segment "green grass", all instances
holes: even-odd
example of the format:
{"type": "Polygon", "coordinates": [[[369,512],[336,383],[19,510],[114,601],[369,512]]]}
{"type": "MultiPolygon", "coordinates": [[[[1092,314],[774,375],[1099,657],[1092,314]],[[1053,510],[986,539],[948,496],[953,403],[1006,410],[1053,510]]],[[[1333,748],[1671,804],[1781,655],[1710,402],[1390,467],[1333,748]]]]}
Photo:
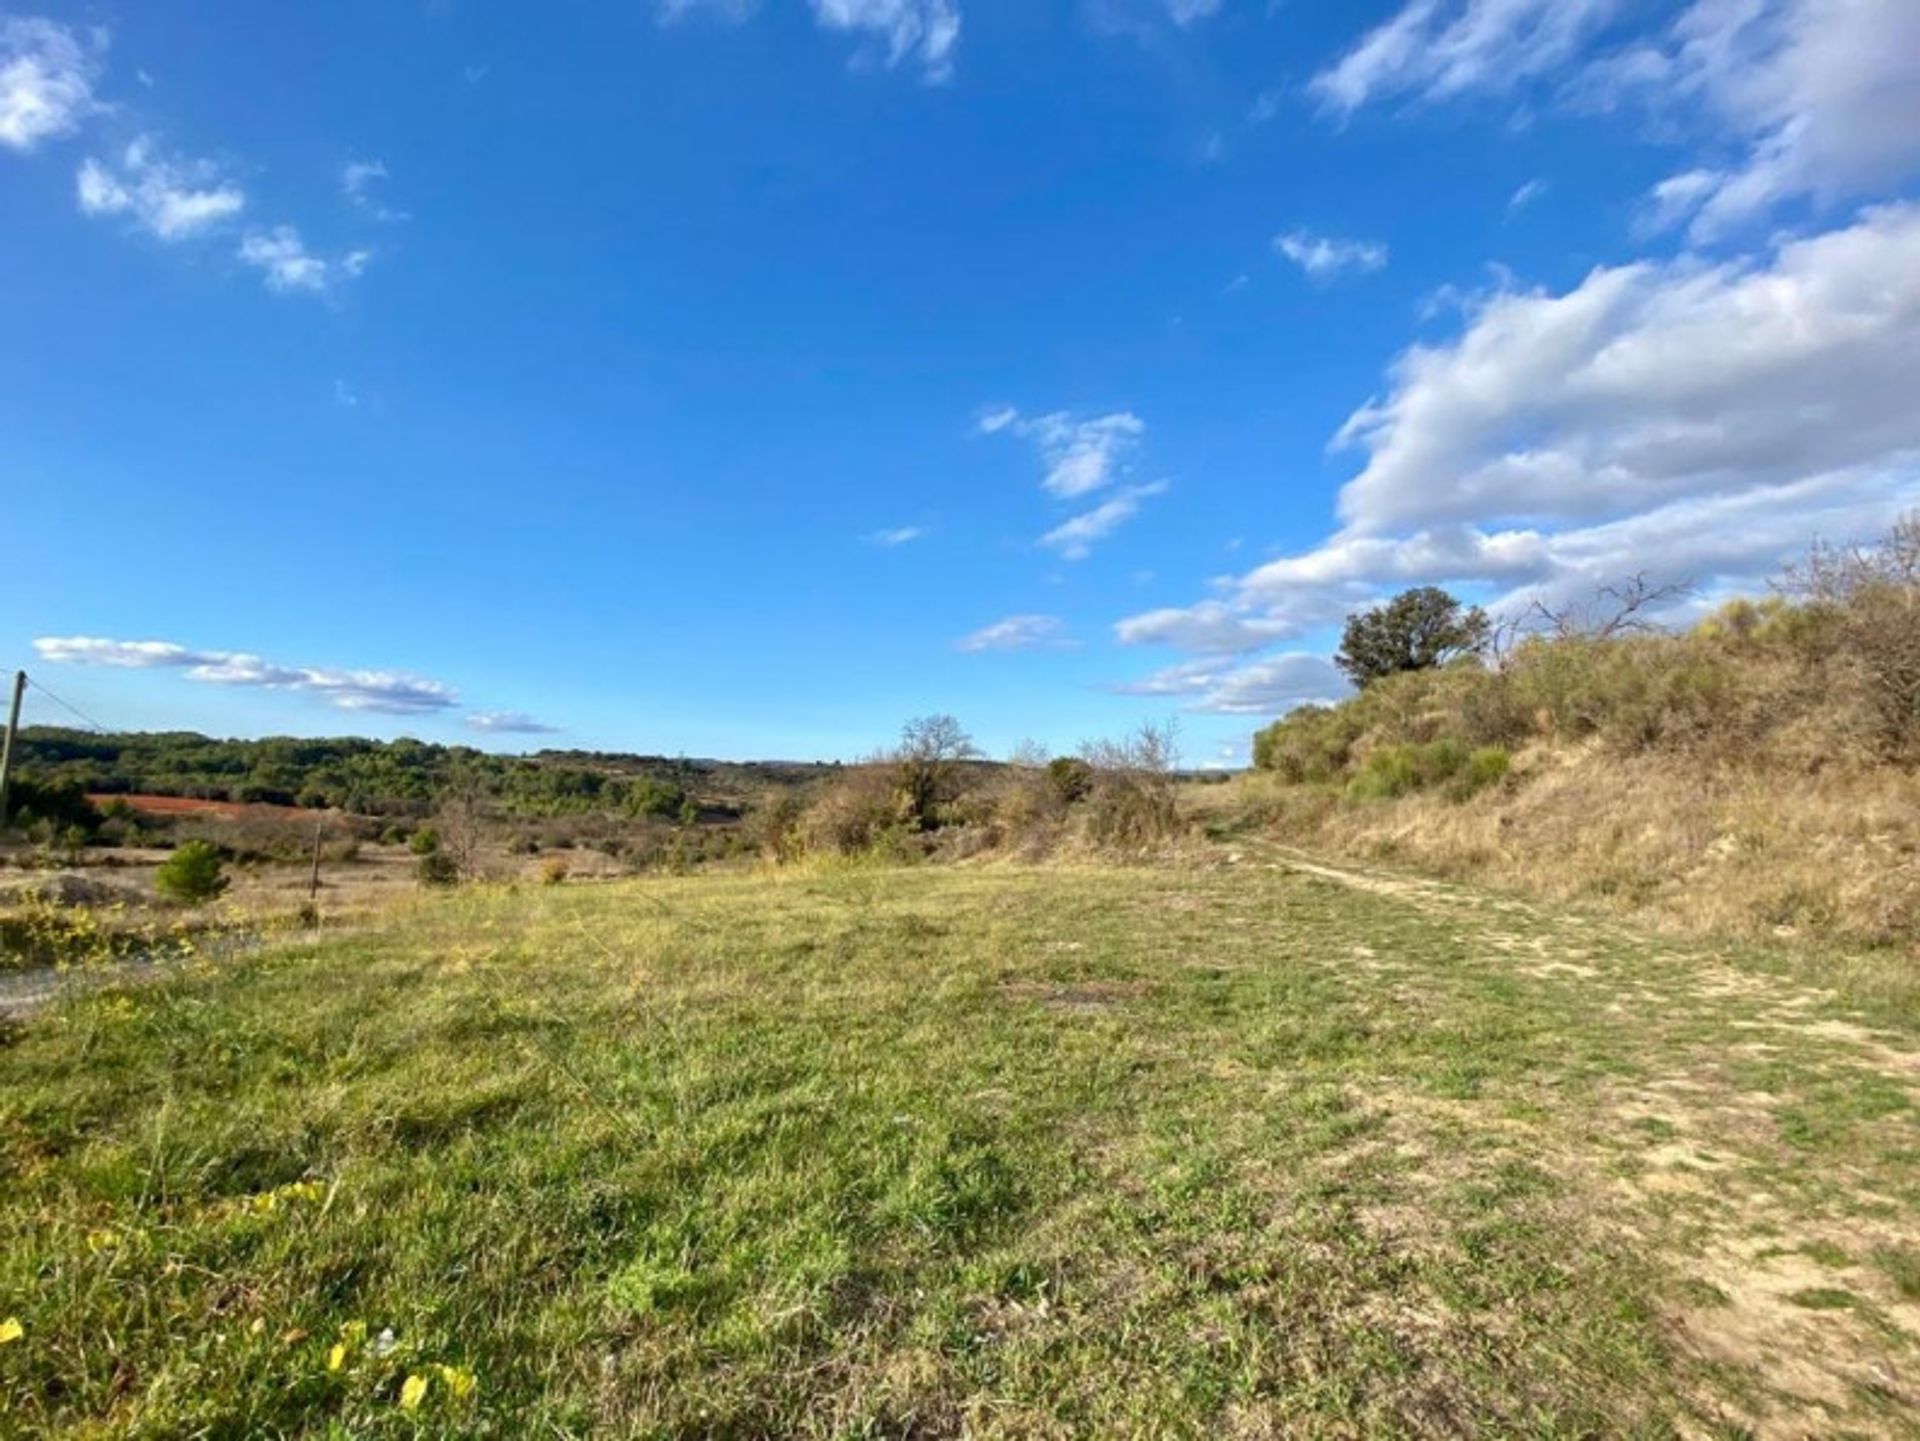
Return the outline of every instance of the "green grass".
{"type": "Polygon", "coordinates": [[[1850,1380],[1864,1364],[1913,1375],[1916,1339],[1903,1329],[1919,1203],[1909,1034],[1861,1028],[1844,998],[1802,990],[1760,958],[1695,951],[1448,891],[1363,891],[1254,860],[1236,867],[795,871],[437,896],[357,937],[299,941],[175,980],[74,1001],[13,1034],[0,1052],[0,1308],[24,1333],[0,1348],[0,1433],[31,1435],[1502,1435],[1729,1434],[1772,1417],[1810,1429],[1900,1435],[1915,1414],[1850,1380]],[[1754,1271],[1861,1256],[1821,1284],[1862,1304],[1821,1310],[1801,1282],[1756,1301],[1754,1271]],[[1830,1393],[1774,1374],[1768,1339],[1837,1379],[1830,1393]]]}

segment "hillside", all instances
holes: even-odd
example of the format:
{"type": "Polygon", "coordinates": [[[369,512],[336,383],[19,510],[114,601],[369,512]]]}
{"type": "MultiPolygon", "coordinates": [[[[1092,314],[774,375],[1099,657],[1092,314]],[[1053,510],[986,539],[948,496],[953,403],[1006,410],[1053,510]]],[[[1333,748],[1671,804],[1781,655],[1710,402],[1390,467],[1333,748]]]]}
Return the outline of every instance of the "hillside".
{"type": "Polygon", "coordinates": [[[1208,807],[1214,829],[1274,835],[1322,852],[1388,861],[1558,899],[1592,901],[1648,920],[1699,932],[1790,935],[1905,948],[1920,946],[1920,518],[1909,519],[1877,547],[1818,549],[1764,601],[1734,600],[1688,628],[1659,629],[1619,606],[1564,613],[1454,662],[1381,677],[1340,705],[1304,707],[1262,731],[1254,744],[1257,771],[1208,807]]]}

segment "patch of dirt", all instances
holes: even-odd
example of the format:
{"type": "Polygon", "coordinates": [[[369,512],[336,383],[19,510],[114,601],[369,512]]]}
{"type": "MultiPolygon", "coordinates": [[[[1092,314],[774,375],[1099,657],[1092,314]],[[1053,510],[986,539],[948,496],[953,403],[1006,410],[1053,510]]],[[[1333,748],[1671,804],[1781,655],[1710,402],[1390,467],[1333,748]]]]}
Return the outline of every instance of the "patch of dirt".
{"type": "Polygon", "coordinates": [[[1694,1274],[1726,1297],[1724,1302],[1687,1308],[1677,1319],[1683,1341],[1705,1358],[1764,1378],[1769,1395],[1748,1422],[1757,1438],[1802,1438],[1823,1432],[1844,1419],[1847,1435],[1896,1436],[1876,1418],[1855,1413],[1852,1392],[1859,1388],[1896,1398],[1908,1406],[1920,1404],[1920,1394],[1875,1357],[1883,1352],[1863,1318],[1849,1306],[1809,1307],[1805,1297],[1853,1291],[1848,1281],[1858,1273],[1832,1270],[1801,1253],[1778,1251],[1761,1241],[1723,1243],[1698,1259],[1694,1274]],[[1811,1412],[1826,1416],[1829,1425],[1810,1430],[1811,1412]]]}
{"type": "Polygon", "coordinates": [[[1029,981],[1009,982],[999,986],[999,993],[1008,1000],[1039,1005],[1050,1010],[1069,1013],[1095,1012],[1115,1007],[1151,994],[1154,988],[1152,983],[1144,981],[1091,980],[1071,983],[1033,982],[1029,981]]]}

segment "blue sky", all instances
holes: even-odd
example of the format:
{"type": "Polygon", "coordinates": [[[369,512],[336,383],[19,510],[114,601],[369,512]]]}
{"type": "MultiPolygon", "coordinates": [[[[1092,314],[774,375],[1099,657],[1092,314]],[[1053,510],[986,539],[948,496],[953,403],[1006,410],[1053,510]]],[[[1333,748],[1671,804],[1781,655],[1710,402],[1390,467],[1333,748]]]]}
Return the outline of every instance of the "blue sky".
{"type": "Polygon", "coordinates": [[[0,655],[106,725],[237,734],[340,732],[729,756],[852,756],[885,742],[907,715],[951,710],[995,753],[1031,736],[1054,747],[1177,715],[1190,763],[1236,761],[1256,724],[1340,687],[1326,660],[1341,615],[1411,584],[1437,582],[1499,607],[1579,594],[1642,569],[1712,596],[1752,587],[1811,536],[1871,535],[1920,498],[1920,7],[1901,0],[1320,0],[594,0],[339,0],[324,5],[150,1],[0,9],[0,484],[11,543],[0,579],[0,655]]]}

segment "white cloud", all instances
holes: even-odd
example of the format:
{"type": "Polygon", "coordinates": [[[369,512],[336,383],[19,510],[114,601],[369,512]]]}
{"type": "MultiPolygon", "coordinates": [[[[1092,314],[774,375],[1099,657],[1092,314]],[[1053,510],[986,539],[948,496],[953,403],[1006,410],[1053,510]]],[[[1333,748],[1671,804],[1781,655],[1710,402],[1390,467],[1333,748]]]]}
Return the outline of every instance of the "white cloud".
{"type": "Polygon", "coordinates": [[[1051,495],[1070,499],[1101,489],[1118,478],[1136,453],[1147,428],[1143,421],[1127,411],[1081,420],[1064,411],[1028,418],[1008,407],[985,415],[977,424],[982,434],[1009,432],[1034,440],[1048,469],[1042,484],[1051,495]]]}
{"type": "Polygon", "coordinates": [[[1163,645],[1186,651],[1211,654],[1237,653],[1261,649],[1290,633],[1285,625],[1245,614],[1223,602],[1211,601],[1184,608],[1162,608],[1124,619],[1115,625],[1116,638],[1125,644],[1163,645]]]}
{"type": "Polygon", "coordinates": [[[1805,199],[1824,206],[1875,195],[1920,174],[1920,7],[1911,0],[1693,0],[1665,30],[1597,55],[1592,44],[1615,18],[1632,12],[1621,0],[1411,0],[1399,13],[1310,83],[1324,109],[1343,117],[1371,101],[1395,97],[1433,101],[1473,94],[1502,94],[1558,74],[1557,99],[1578,109],[1612,111],[1632,101],[1659,112],[1666,135],[1703,125],[1717,154],[1663,181],[1650,196],[1646,222],[1657,227],[1688,222],[1692,240],[1703,243],[1723,238],[1784,202],[1805,199]]]}
{"type": "Polygon", "coordinates": [[[1137,514],[1143,499],[1165,492],[1167,488],[1165,481],[1152,484],[1126,487],[1105,502],[1062,523],[1041,537],[1040,544],[1059,553],[1064,560],[1075,561],[1085,559],[1091,552],[1094,543],[1106,537],[1137,514]]]}
{"type": "Polygon", "coordinates": [[[66,27],[40,18],[0,18],[0,145],[22,152],[32,151],[41,141],[72,133],[97,107],[92,88],[100,69],[95,46],[86,45],[66,27]]]}
{"type": "Polygon", "coordinates": [[[543,723],[524,713],[512,711],[470,713],[464,720],[469,729],[485,734],[511,734],[538,735],[559,734],[561,728],[543,723]]]}
{"type": "Polygon", "coordinates": [[[1190,711],[1234,715],[1283,713],[1301,704],[1330,701],[1348,693],[1349,685],[1326,657],[1303,653],[1287,653],[1248,662],[1196,661],[1165,668],[1136,681],[1121,683],[1112,688],[1122,694],[1182,699],[1190,711]]]}
{"type": "Polygon", "coordinates": [[[171,159],[162,155],[152,137],[141,137],[126,147],[117,164],[90,157],[80,166],[75,183],[78,203],[84,214],[97,217],[126,216],[140,229],[166,242],[190,239],[231,220],[246,207],[245,191],[221,173],[220,168],[211,161],[171,159]]]}
{"type": "Polygon", "coordinates": [[[1619,0],[1411,0],[1398,14],[1371,32],[1334,65],[1314,76],[1308,90],[1327,111],[1344,117],[1372,101],[1398,97],[1434,102],[1472,92],[1500,92],[1564,66],[1619,9],[1619,0]]]}
{"type": "Polygon", "coordinates": [[[398,715],[427,715],[457,707],[457,692],[444,684],[398,672],[281,665],[247,653],[196,650],[170,642],[113,640],[93,637],[43,637],[32,642],[37,653],[48,663],[96,665],[138,669],[179,669],[191,680],[210,684],[250,686],[315,694],[337,710],[398,715]]]}
{"type": "Polygon", "coordinates": [[[1515,190],[1509,200],[1507,210],[1509,217],[1525,209],[1544,196],[1549,188],[1548,182],[1540,178],[1533,178],[1524,183],[1515,190]]]}
{"type": "Polygon", "coordinates": [[[918,526],[903,526],[871,532],[866,538],[869,544],[882,548],[896,548],[924,538],[927,533],[925,528],[918,526]]]}
{"type": "Polygon", "coordinates": [[[1871,538],[1920,501],[1920,408],[1912,404],[1914,357],[1920,356],[1920,206],[1887,206],[1826,234],[1778,243],[1768,255],[1716,265],[1691,258],[1597,270],[1566,294],[1506,291],[1480,302],[1453,343],[1412,348],[1394,364],[1388,396],[1357,411],[1340,437],[1367,450],[1367,465],[1341,492],[1342,530],[1308,551],[1278,558],[1218,585],[1216,596],[1183,609],[1158,610],[1120,622],[1120,639],[1204,651],[1254,650],[1260,640],[1303,635],[1409,584],[1463,586],[1510,612],[1536,597],[1576,598],[1644,571],[1657,581],[1689,581],[1711,594],[1755,587],[1814,538],[1871,538]]]}
{"type": "Polygon", "coordinates": [[[372,260],[371,252],[360,248],[333,260],[309,252],[297,230],[289,225],[279,225],[269,229],[248,231],[235,254],[242,262],[261,271],[267,288],[279,293],[325,293],[343,279],[358,278],[372,260]]]}
{"type": "Polygon", "coordinates": [[[410,219],[406,212],[386,205],[380,198],[381,187],[390,175],[383,160],[351,161],[343,167],[340,177],[341,191],[351,204],[375,220],[392,223],[410,219]]]}
{"type": "Polygon", "coordinates": [[[1326,281],[1347,270],[1368,273],[1382,269],[1388,262],[1389,250],[1386,244],[1318,235],[1297,229],[1275,237],[1273,244],[1276,250],[1316,281],[1326,281]]]}
{"type": "Polygon", "coordinates": [[[956,649],[969,653],[1053,647],[1066,644],[1064,622],[1056,616],[1037,614],[1022,614],[1011,616],[982,628],[956,642],[956,649]]]}
{"type": "Polygon", "coordinates": [[[1341,492],[1340,515],[1358,531],[1376,533],[1400,526],[1507,517],[1562,518],[1626,512],[1682,495],[1782,481],[1868,463],[1920,444],[1920,407],[1912,403],[1915,356],[1920,354],[1920,206],[1891,206],[1868,211],[1849,227],[1779,245],[1768,258],[1709,265],[1690,258],[1596,269],[1568,294],[1503,292],[1486,302],[1453,345],[1412,348],[1395,362],[1389,396],[1354,413],[1337,440],[1367,451],[1367,465],[1341,492]]]}
{"type": "Polygon", "coordinates": [[[955,0],[809,0],[816,20],[823,28],[865,36],[873,41],[884,64],[890,68],[908,62],[916,63],[929,83],[942,83],[951,77],[955,52],[961,32],[961,15],[955,0]]]}
{"type": "Polygon", "coordinates": [[[1658,47],[1645,47],[1611,73],[1659,100],[1678,95],[1696,100],[1746,148],[1738,161],[1724,168],[1697,168],[1663,183],[1654,194],[1654,218],[1673,222],[1690,213],[1694,240],[1715,240],[1785,200],[1804,197],[1829,205],[1920,174],[1920,4],[1897,0],[1695,0],[1658,47]]]}

